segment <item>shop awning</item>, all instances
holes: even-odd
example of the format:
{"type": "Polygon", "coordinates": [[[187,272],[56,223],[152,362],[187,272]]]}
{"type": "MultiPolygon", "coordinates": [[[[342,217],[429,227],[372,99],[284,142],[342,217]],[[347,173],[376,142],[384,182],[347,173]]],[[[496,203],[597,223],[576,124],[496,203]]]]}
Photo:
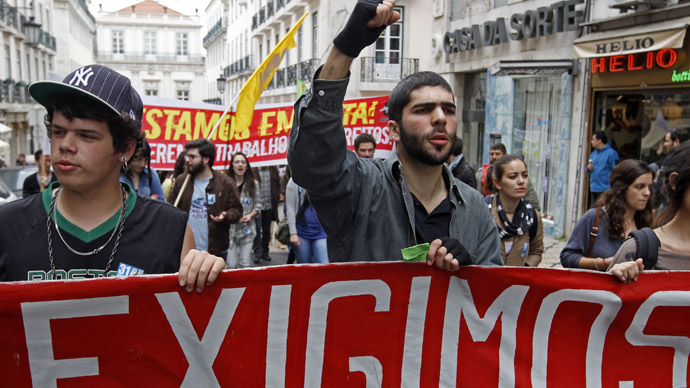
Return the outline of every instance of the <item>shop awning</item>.
{"type": "Polygon", "coordinates": [[[578,58],[591,58],[652,51],[668,48],[682,48],[687,28],[690,23],[690,17],[636,26],[631,28],[620,29],[591,33],[574,40],[574,56],[578,58]]]}
{"type": "Polygon", "coordinates": [[[503,60],[495,63],[489,69],[492,76],[523,75],[555,75],[567,72],[571,74],[576,74],[578,68],[576,60],[545,60],[523,61],[509,61],[503,60]]]}

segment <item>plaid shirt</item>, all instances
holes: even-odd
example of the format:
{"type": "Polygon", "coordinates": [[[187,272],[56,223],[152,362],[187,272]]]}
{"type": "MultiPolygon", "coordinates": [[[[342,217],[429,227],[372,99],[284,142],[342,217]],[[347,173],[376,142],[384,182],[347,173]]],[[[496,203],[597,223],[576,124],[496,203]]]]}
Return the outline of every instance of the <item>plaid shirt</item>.
{"type": "Polygon", "coordinates": [[[259,168],[260,180],[261,207],[262,210],[272,210],[271,189],[271,179],[270,170],[265,167],[259,168]]]}

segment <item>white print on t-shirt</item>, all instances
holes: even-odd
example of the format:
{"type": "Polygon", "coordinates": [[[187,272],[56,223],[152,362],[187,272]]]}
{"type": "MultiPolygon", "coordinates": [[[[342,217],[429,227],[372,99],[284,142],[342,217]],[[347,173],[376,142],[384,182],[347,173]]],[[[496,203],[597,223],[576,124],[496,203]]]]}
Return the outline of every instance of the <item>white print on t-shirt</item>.
{"type": "Polygon", "coordinates": [[[189,215],[190,219],[207,219],[207,209],[206,204],[203,198],[197,198],[192,201],[190,209],[190,213],[189,215]]]}

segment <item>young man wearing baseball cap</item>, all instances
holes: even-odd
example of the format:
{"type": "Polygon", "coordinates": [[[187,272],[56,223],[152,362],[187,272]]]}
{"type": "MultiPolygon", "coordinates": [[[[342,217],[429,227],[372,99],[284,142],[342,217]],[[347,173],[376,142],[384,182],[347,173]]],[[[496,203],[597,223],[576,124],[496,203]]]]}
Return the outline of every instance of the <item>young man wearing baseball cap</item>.
{"type": "Polygon", "coordinates": [[[126,77],[102,65],[87,65],[69,74],[62,82],[42,81],[30,84],[29,91],[33,98],[47,109],[45,122],[51,143],[52,166],[59,181],[50,185],[42,194],[16,201],[0,208],[0,281],[87,278],[104,276],[165,273],[179,272],[178,281],[188,292],[211,284],[226,265],[223,259],[194,249],[194,239],[185,214],[172,206],[137,196],[130,186],[119,184],[120,173],[145,138],[141,128],[143,102],[126,77]]]}

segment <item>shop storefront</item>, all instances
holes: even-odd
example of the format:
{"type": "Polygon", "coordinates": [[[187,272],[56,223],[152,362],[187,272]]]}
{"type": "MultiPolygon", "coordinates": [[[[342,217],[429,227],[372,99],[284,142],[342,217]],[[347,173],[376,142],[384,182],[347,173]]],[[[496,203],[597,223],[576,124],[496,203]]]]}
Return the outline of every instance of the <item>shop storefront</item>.
{"type": "Polygon", "coordinates": [[[582,20],[581,0],[552,3],[543,1],[531,4],[519,3],[497,9],[485,15],[483,19],[471,18],[474,23],[480,19],[481,24],[464,24],[463,20],[451,21],[451,31],[445,32],[443,45],[447,60],[455,70],[452,75],[462,92],[462,136],[465,141],[465,156],[473,168],[487,162],[490,145],[500,142],[505,145],[508,153],[522,156],[527,164],[531,182],[539,198],[542,211],[545,233],[555,237],[563,236],[565,232],[569,195],[569,167],[573,153],[572,138],[574,85],[583,80],[579,76],[579,62],[573,59],[572,51],[579,24],[582,20]]]}
{"type": "Polygon", "coordinates": [[[622,29],[587,35],[576,42],[576,54],[589,60],[592,92],[590,122],[590,134],[600,130],[606,132],[612,147],[618,151],[621,159],[639,159],[653,167],[658,167],[666,154],[663,144],[666,133],[675,128],[690,128],[690,36],[686,35],[689,18],[638,26],[633,29],[622,29]]]}
{"type": "Polygon", "coordinates": [[[492,143],[503,142],[509,153],[522,156],[527,164],[530,180],[539,198],[542,211],[545,233],[554,236],[563,236],[566,211],[566,190],[568,186],[568,167],[571,154],[571,132],[573,93],[573,61],[561,61],[560,65],[552,63],[521,63],[521,69],[506,69],[494,67],[489,70],[487,113],[487,126],[490,130],[484,140],[486,150],[492,143]],[[535,69],[539,70],[537,74],[531,74],[535,69]]]}

